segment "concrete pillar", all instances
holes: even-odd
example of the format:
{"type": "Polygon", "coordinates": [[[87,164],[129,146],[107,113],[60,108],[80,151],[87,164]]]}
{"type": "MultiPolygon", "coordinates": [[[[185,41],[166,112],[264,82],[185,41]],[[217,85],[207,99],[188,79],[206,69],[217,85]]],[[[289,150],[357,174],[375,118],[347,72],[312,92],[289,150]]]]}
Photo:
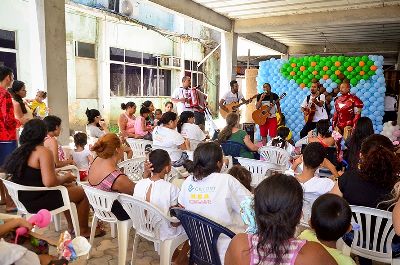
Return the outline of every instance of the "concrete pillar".
{"type": "Polygon", "coordinates": [[[236,78],[237,54],[237,46],[238,34],[225,32],[221,34],[221,47],[220,70],[220,79],[219,98],[220,100],[224,93],[230,89],[229,84],[230,81],[236,78]]]}
{"type": "Polygon", "coordinates": [[[69,122],[68,96],[67,81],[67,67],[66,46],[65,1],[53,0],[36,0],[37,6],[38,18],[41,14],[44,19],[44,24],[39,25],[39,30],[45,38],[41,38],[43,41],[42,49],[46,51],[41,54],[45,54],[45,84],[48,94],[48,104],[52,115],[56,115],[62,119],[62,131],[59,140],[63,145],[69,143],[69,133],[70,129],[69,122]]]}
{"type": "MultiPolygon", "coordinates": [[[[258,74],[258,69],[246,69],[245,72],[246,90],[246,94],[243,96],[247,99],[257,94],[257,82],[256,78],[258,74]]],[[[244,119],[243,123],[244,122],[254,122],[252,118],[252,114],[255,110],[256,108],[255,107],[256,99],[253,99],[253,100],[250,104],[246,105],[246,107],[243,115],[242,116],[244,119]]]]}

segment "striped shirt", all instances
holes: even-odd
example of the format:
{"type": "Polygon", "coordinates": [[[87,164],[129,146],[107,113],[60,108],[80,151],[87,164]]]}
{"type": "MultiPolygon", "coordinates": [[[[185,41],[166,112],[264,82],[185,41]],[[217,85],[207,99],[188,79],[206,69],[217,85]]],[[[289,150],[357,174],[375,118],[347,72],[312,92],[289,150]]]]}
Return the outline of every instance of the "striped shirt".
{"type": "Polygon", "coordinates": [[[123,173],[119,170],[115,170],[109,174],[98,184],[94,185],[89,182],[90,185],[98,189],[109,192],[114,192],[112,189],[112,187],[116,179],[121,175],[123,175],[123,173]]]}
{"type": "MultiPolygon", "coordinates": [[[[255,264],[270,265],[275,264],[276,257],[274,255],[270,255],[266,256],[266,246],[260,250],[261,258],[259,255],[257,250],[257,246],[259,239],[258,234],[248,234],[248,239],[251,250],[251,257],[250,264],[255,264]],[[261,259],[264,262],[259,263],[261,259]]],[[[308,241],[297,239],[290,239],[289,242],[288,252],[284,255],[280,265],[291,265],[295,264],[295,261],[299,252],[304,245],[308,241]]]]}

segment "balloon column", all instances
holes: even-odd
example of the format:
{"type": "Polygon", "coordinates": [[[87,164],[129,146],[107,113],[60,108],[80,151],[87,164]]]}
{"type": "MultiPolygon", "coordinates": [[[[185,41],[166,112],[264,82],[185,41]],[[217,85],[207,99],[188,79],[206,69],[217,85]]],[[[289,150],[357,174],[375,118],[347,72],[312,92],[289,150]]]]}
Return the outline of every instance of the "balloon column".
{"type": "MultiPolygon", "coordinates": [[[[282,110],[286,117],[286,124],[294,133],[295,140],[299,139],[299,133],[304,125],[304,121],[300,106],[302,102],[309,94],[309,89],[311,86],[311,82],[314,78],[321,83],[328,93],[333,93],[335,89],[340,85],[341,79],[345,78],[349,80],[351,85],[351,92],[359,97],[364,103],[364,107],[362,112],[362,116],[368,116],[372,120],[376,133],[382,132],[383,127],[382,123],[384,111],[385,81],[383,73],[383,56],[372,55],[366,56],[335,56],[323,57],[316,55],[296,58],[291,58],[287,60],[273,58],[267,61],[260,62],[259,72],[257,78],[257,90],[261,92],[263,83],[270,83],[273,92],[279,95],[286,91],[287,97],[281,101],[282,110]]],[[[331,103],[333,114],[333,100],[331,103]]]]}

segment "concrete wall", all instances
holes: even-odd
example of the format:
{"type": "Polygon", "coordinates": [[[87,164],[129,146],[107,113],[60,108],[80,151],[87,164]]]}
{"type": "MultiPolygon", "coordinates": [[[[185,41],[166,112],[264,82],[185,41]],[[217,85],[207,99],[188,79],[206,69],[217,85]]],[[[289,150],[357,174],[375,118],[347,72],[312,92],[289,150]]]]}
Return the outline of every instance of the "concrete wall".
{"type": "Polygon", "coordinates": [[[39,31],[36,16],[36,8],[35,1],[11,0],[1,0],[0,17],[0,28],[4,30],[16,31],[17,47],[17,69],[18,79],[25,82],[27,90],[27,98],[31,98],[36,95],[36,91],[45,89],[45,85],[42,62],[42,52],[39,45],[39,31]]]}

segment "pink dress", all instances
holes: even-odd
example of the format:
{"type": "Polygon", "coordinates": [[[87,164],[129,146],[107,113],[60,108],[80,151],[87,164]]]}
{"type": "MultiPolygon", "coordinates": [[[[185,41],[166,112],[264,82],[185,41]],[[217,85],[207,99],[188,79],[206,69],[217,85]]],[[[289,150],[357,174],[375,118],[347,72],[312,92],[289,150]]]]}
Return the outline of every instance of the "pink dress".
{"type": "Polygon", "coordinates": [[[147,131],[143,131],[142,126],[143,122],[145,119],[144,117],[140,116],[138,116],[135,121],[135,131],[137,135],[144,136],[148,134],[148,132],[147,131]]]}
{"type": "Polygon", "coordinates": [[[131,119],[125,112],[124,114],[127,120],[126,131],[128,133],[135,134],[135,121],[136,119],[134,115],[133,116],[131,119]]]}
{"type": "MultiPolygon", "coordinates": [[[[266,255],[266,250],[261,248],[260,252],[261,258],[259,255],[257,250],[257,246],[259,239],[258,235],[254,234],[248,234],[248,240],[251,253],[250,264],[257,264],[270,265],[275,264],[276,257],[272,255],[266,255]],[[260,260],[264,261],[260,263],[260,260]]],[[[290,244],[287,249],[289,251],[283,257],[283,259],[280,265],[294,265],[298,254],[301,249],[307,241],[298,239],[290,239],[289,242],[290,244]]]]}

